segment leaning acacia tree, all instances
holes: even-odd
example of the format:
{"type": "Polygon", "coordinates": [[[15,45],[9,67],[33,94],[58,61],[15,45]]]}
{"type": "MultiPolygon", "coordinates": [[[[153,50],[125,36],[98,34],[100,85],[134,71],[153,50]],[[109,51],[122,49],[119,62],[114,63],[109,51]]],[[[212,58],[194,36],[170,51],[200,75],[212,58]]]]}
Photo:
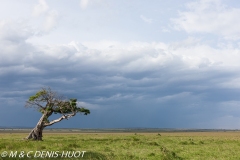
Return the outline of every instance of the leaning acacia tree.
{"type": "Polygon", "coordinates": [[[85,115],[90,114],[89,110],[82,107],[78,107],[77,104],[77,99],[67,99],[60,95],[56,92],[52,91],[51,88],[42,88],[42,89],[38,91],[35,95],[29,97],[28,101],[26,101],[26,107],[32,107],[37,108],[37,109],[42,115],[40,119],[35,127],[29,134],[26,138],[27,139],[38,140],[42,140],[42,133],[44,128],[48,126],[50,126],[63,120],[64,119],[68,119],[74,116],[79,112],[79,113],[83,113],[85,115]],[[61,114],[61,116],[57,119],[49,121],[49,117],[54,113],[55,114],[61,114]]]}

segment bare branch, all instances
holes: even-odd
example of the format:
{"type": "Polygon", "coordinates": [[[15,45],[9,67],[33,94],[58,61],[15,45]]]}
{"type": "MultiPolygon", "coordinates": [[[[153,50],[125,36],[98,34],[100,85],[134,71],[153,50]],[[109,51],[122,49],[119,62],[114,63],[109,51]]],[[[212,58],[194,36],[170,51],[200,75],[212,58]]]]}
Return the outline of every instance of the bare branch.
{"type": "Polygon", "coordinates": [[[44,107],[38,103],[33,101],[34,102],[30,101],[27,101],[25,107],[30,107],[37,106],[43,109],[46,108],[44,107]]]}
{"type": "Polygon", "coordinates": [[[57,119],[53,120],[52,121],[48,123],[44,123],[43,125],[44,127],[49,126],[50,126],[63,120],[64,119],[68,119],[76,115],[76,112],[74,112],[71,114],[64,115],[57,119]]]}

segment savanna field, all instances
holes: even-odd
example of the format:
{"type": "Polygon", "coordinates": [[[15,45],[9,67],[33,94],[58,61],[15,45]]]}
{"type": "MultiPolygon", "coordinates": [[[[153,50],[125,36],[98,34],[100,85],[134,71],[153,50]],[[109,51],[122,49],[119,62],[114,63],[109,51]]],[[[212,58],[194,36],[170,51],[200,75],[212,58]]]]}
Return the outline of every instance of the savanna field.
{"type": "Polygon", "coordinates": [[[16,157],[0,157],[0,160],[35,159],[59,159],[104,160],[126,160],[130,159],[137,160],[186,160],[236,160],[240,159],[240,132],[235,131],[227,132],[175,132],[153,133],[44,133],[43,141],[27,141],[22,139],[27,136],[27,133],[0,133],[0,154],[5,151],[9,153],[12,151],[18,151],[18,157],[20,151],[29,152],[30,159],[26,156],[22,158],[16,157]],[[67,151],[71,152],[78,151],[76,156],[77,158],[60,157],[44,158],[33,158],[36,151],[49,151],[62,153],[63,151],[67,151]],[[83,157],[79,155],[80,150],[82,155],[85,150],[83,157]]]}

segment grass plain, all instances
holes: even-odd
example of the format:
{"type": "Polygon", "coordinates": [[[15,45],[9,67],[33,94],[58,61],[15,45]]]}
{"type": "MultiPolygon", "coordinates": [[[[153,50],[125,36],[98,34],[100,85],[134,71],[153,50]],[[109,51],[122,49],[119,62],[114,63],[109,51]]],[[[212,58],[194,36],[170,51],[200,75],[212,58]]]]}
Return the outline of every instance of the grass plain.
{"type": "MultiPolygon", "coordinates": [[[[25,153],[31,151],[35,152],[36,151],[86,151],[83,157],[75,158],[71,159],[91,160],[170,160],[222,160],[240,160],[240,132],[234,131],[225,132],[221,131],[222,132],[174,132],[152,133],[89,133],[71,132],[65,133],[45,132],[43,136],[44,141],[28,141],[21,139],[27,136],[27,133],[12,133],[4,132],[0,133],[0,156],[0,160],[5,160],[30,159],[26,157],[24,158],[5,158],[1,157],[1,153],[5,151],[9,152],[12,151],[25,151],[25,153]]],[[[59,158],[47,158],[50,159],[70,159],[72,158],[57,157],[59,158]]],[[[46,158],[34,158],[35,160],[40,159],[48,159],[46,158]]]]}

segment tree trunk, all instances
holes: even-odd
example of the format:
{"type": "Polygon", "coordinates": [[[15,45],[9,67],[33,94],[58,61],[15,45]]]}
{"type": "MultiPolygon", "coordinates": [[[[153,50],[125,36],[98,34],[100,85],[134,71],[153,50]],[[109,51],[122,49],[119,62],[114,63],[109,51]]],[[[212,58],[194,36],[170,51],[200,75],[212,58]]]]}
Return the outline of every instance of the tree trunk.
{"type": "Polygon", "coordinates": [[[76,112],[74,112],[70,114],[64,115],[57,119],[53,120],[50,122],[48,121],[48,117],[52,115],[53,112],[51,111],[45,111],[35,127],[29,134],[26,138],[28,140],[32,139],[33,140],[42,140],[42,133],[44,128],[48,126],[50,126],[63,120],[63,119],[67,119],[72,117],[76,115],[76,112]]]}
{"type": "Polygon", "coordinates": [[[47,114],[43,114],[36,126],[29,134],[26,138],[26,139],[30,140],[28,139],[37,140],[42,140],[42,134],[44,127],[44,122],[43,122],[46,115],[47,114]]]}

